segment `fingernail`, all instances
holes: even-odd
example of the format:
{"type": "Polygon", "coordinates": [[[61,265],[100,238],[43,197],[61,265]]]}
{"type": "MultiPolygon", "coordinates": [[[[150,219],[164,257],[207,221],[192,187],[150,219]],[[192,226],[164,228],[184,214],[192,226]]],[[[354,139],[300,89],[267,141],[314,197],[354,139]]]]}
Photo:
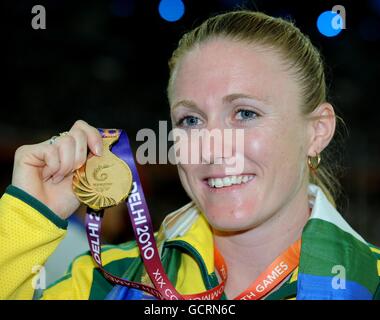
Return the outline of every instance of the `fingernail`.
{"type": "Polygon", "coordinates": [[[97,144],[95,147],[95,151],[97,156],[102,156],[103,146],[102,144],[97,144]]]}
{"type": "Polygon", "coordinates": [[[54,184],[58,184],[59,183],[63,180],[64,176],[60,175],[56,175],[58,176],[54,176],[52,180],[52,181],[54,184]]]}

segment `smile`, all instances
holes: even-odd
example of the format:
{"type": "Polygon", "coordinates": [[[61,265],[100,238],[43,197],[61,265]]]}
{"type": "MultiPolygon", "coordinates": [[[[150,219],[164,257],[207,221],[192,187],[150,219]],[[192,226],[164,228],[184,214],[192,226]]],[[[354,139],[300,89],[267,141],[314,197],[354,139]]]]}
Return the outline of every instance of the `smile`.
{"type": "Polygon", "coordinates": [[[210,178],[206,179],[207,182],[210,188],[218,188],[229,187],[233,185],[239,185],[247,183],[253,179],[255,175],[240,175],[236,176],[228,176],[217,178],[210,178]]]}

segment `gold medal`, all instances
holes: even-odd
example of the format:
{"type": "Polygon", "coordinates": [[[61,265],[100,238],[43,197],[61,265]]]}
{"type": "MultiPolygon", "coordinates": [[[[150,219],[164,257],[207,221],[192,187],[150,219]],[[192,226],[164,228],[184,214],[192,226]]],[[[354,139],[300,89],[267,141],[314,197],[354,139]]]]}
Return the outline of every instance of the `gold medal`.
{"type": "Polygon", "coordinates": [[[119,204],[126,199],[132,186],[132,174],[130,169],[126,163],[113,154],[110,150],[111,145],[118,140],[118,135],[111,135],[103,138],[103,155],[98,157],[91,154],[87,160],[84,166],[75,171],[73,179],[73,190],[80,202],[95,210],[99,210],[119,204]]]}

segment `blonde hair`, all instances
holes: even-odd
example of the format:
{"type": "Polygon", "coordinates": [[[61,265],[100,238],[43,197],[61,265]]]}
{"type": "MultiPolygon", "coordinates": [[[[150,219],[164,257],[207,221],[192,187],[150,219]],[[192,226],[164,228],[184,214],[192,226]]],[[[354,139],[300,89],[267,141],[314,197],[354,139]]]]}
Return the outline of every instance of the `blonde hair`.
{"type": "MultiPolygon", "coordinates": [[[[275,51],[279,53],[289,67],[289,71],[293,72],[301,89],[303,100],[301,113],[306,116],[313,112],[320,104],[326,101],[326,85],[323,60],[318,50],[314,47],[309,38],[302,33],[292,22],[279,18],[272,17],[263,13],[244,10],[240,10],[222,14],[209,18],[199,26],[187,33],[181,38],[177,47],[169,61],[170,75],[167,92],[170,100],[172,85],[176,68],[181,58],[193,48],[210,39],[220,37],[244,42],[257,44],[275,51]]],[[[338,178],[335,174],[337,167],[333,167],[333,159],[336,155],[327,153],[327,147],[321,155],[322,159],[320,166],[316,172],[309,170],[309,182],[316,184],[321,188],[331,203],[336,207],[336,198],[342,193],[338,178]]],[[[344,122],[340,117],[336,116],[336,120],[344,122]]]]}

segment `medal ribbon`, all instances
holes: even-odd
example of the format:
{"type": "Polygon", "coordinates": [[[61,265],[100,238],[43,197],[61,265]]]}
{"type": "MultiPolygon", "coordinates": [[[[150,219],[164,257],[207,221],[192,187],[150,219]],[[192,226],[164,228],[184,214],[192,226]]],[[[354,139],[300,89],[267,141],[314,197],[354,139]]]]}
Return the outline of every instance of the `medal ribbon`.
{"type": "Polygon", "coordinates": [[[132,173],[132,189],[129,196],[125,202],[127,206],[135,237],[138,246],[146,269],[155,288],[140,283],[134,282],[118,277],[112,275],[103,268],[100,250],[100,234],[103,210],[96,212],[89,207],[87,208],[86,223],[86,231],[91,253],[98,266],[103,273],[106,279],[116,284],[122,285],[145,291],[159,299],[172,300],[192,299],[198,297],[205,299],[209,296],[219,300],[224,291],[224,282],[212,289],[202,293],[193,295],[182,295],[178,293],[168,278],[162,265],[154,236],[152,223],[135,163],[127,135],[123,130],[112,130],[98,129],[103,138],[114,136],[119,136],[118,142],[112,147],[112,153],[125,162],[129,167],[132,173]]]}
{"type": "MultiPolygon", "coordinates": [[[[299,239],[294,243],[285,251],[276,258],[258,277],[249,287],[232,300],[258,300],[265,296],[270,292],[290,274],[298,266],[301,246],[301,240],[299,239]]],[[[222,256],[219,252],[215,245],[215,267],[224,283],[227,279],[227,266],[222,256]]]]}
{"type": "MultiPolygon", "coordinates": [[[[100,236],[102,219],[104,210],[96,211],[87,206],[86,223],[87,237],[92,257],[102,272],[106,279],[113,283],[145,291],[161,300],[219,300],[223,294],[227,277],[227,268],[223,258],[215,246],[214,255],[215,265],[222,280],[219,285],[202,293],[187,295],[181,295],[174,287],[168,278],[162,265],[154,236],[151,219],[131,149],[127,135],[124,131],[115,129],[111,130],[99,129],[102,137],[119,136],[118,142],[112,148],[112,152],[129,166],[132,173],[132,189],[129,196],[125,202],[127,206],[135,237],[145,268],[155,288],[112,275],[102,267],[100,236]]],[[[300,246],[300,240],[290,247],[271,264],[248,289],[234,299],[244,300],[258,299],[266,294],[274,288],[289,274],[298,266],[300,246]],[[265,290],[261,291],[261,283],[265,286],[265,290]],[[274,276],[275,280],[271,281],[274,276]]]]}

